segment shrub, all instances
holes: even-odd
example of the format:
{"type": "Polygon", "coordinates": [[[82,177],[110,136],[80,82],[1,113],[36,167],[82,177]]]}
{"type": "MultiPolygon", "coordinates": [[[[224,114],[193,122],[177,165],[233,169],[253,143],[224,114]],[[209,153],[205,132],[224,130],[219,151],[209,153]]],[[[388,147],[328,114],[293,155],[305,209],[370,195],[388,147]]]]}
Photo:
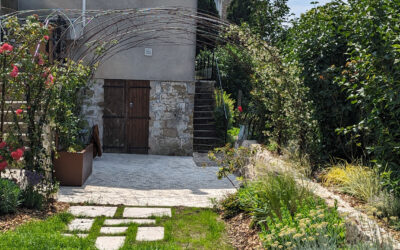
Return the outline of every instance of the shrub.
{"type": "Polygon", "coordinates": [[[45,197],[40,193],[38,191],[31,187],[27,187],[26,189],[22,191],[22,205],[27,208],[32,209],[42,209],[44,201],[45,201],[45,197]]]}
{"type": "Polygon", "coordinates": [[[339,215],[336,208],[328,208],[323,200],[312,197],[308,197],[306,200],[298,201],[298,211],[293,215],[289,209],[284,205],[281,206],[282,216],[281,218],[275,215],[271,216],[266,219],[266,223],[262,227],[262,232],[261,237],[264,241],[264,245],[269,249],[287,248],[293,247],[307,249],[323,249],[336,248],[345,244],[345,226],[342,219],[339,215]]]}
{"type": "Polygon", "coordinates": [[[224,219],[228,219],[234,217],[240,213],[244,211],[243,210],[240,204],[240,201],[238,197],[237,193],[233,194],[230,194],[228,195],[221,201],[220,206],[222,210],[222,216],[224,219]]]}
{"type": "Polygon", "coordinates": [[[243,188],[239,190],[238,195],[242,207],[253,216],[254,223],[259,224],[265,222],[266,218],[275,216],[279,218],[283,218],[282,206],[291,214],[294,215],[296,212],[299,204],[298,201],[305,200],[312,196],[311,192],[306,188],[298,185],[293,177],[288,174],[283,174],[281,175],[273,173],[269,173],[261,180],[249,183],[243,188]]]}
{"type": "Polygon", "coordinates": [[[6,214],[15,212],[20,203],[20,199],[19,198],[21,191],[18,185],[11,181],[12,180],[4,179],[0,179],[0,215],[2,214],[6,214]]]}
{"type": "Polygon", "coordinates": [[[217,175],[218,179],[228,178],[235,187],[234,183],[230,180],[229,175],[234,174],[238,174],[244,177],[245,173],[245,168],[250,162],[253,156],[256,152],[255,148],[250,149],[250,148],[241,147],[237,149],[231,147],[231,144],[228,143],[225,147],[217,148],[212,152],[210,152],[208,156],[211,160],[216,162],[219,168],[217,175]]]}
{"type": "Polygon", "coordinates": [[[231,95],[226,93],[225,90],[222,94],[220,90],[215,90],[215,101],[216,105],[214,111],[214,115],[216,122],[217,135],[221,140],[225,140],[226,143],[229,139],[227,138],[228,134],[228,131],[233,128],[233,124],[235,120],[235,114],[234,107],[235,101],[230,98],[231,95]],[[226,116],[225,114],[226,111],[226,116]]]}
{"type": "Polygon", "coordinates": [[[377,170],[357,165],[349,164],[346,163],[345,165],[337,165],[330,168],[328,172],[323,176],[323,183],[328,186],[337,186],[341,191],[351,195],[358,198],[363,201],[367,202],[373,197],[379,194],[382,189],[381,184],[381,180],[379,174],[377,170]]]}
{"type": "Polygon", "coordinates": [[[323,200],[314,196],[307,188],[297,183],[293,176],[287,173],[279,174],[271,172],[260,180],[248,183],[238,191],[237,195],[229,196],[222,204],[229,213],[227,215],[233,215],[238,212],[245,211],[253,216],[253,225],[258,226],[261,230],[260,236],[264,244],[267,249],[291,248],[302,249],[326,249],[330,247],[335,248],[343,246],[345,242],[345,226],[342,219],[339,215],[336,207],[329,209],[323,200]]]}

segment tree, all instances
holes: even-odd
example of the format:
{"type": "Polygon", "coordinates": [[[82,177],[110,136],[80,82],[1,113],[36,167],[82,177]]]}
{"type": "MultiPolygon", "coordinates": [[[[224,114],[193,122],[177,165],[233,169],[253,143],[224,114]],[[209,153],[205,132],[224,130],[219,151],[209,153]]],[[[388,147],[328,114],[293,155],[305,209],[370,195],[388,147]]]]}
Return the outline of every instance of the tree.
{"type": "Polygon", "coordinates": [[[286,21],[290,10],[287,4],[287,0],[233,0],[228,9],[228,19],[234,23],[240,25],[245,22],[248,23],[253,31],[261,35],[264,40],[273,44],[279,41],[285,33],[283,25],[286,21]]]}

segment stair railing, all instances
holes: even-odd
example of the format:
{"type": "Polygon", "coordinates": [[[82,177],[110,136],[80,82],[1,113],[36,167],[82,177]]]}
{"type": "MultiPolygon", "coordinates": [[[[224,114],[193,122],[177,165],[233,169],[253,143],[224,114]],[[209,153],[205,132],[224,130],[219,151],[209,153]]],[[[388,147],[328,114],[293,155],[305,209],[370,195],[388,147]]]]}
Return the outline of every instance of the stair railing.
{"type": "Polygon", "coordinates": [[[218,63],[218,59],[217,57],[213,57],[215,58],[216,72],[219,85],[219,89],[221,96],[223,106],[224,110],[224,114],[225,118],[224,123],[224,143],[228,142],[227,141],[228,120],[228,116],[225,102],[224,97],[224,89],[223,91],[221,76],[218,63]]]}
{"type": "Polygon", "coordinates": [[[227,141],[228,118],[228,114],[224,98],[224,91],[222,85],[221,75],[218,63],[218,59],[214,51],[211,53],[207,53],[203,55],[196,58],[196,80],[211,80],[216,82],[221,95],[222,103],[224,110],[224,143],[228,142],[227,141]]]}

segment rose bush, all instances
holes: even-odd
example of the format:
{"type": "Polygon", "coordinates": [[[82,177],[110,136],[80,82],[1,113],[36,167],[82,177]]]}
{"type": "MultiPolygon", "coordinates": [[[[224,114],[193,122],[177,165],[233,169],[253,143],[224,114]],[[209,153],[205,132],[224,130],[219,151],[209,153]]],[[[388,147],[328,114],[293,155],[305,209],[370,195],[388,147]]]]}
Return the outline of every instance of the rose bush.
{"type": "Polygon", "coordinates": [[[25,171],[28,182],[24,194],[31,197],[24,197],[27,202],[37,207],[42,206],[34,200],[46,200],[41,198],[34,198],[40,196],[49,197],[52,192],[56,191],[56,184],[52,177],[53,168],[51,158],[51,152],[55,149],[52,137],[52,131],[59,131],[61,127],[66,137],[72,137],[70,126],[65,126],[69,121],[79,119],[78,98],[77,94],[88,81],[91,75],[91,68],[80,62],[75,62],[69,59],[63,59],[59,61],[54,60],[53,45],[58,42],[51,39],[53,31],[57,28],[47,19],[44,23],[34,14],[21,21],[15,15],[2,20],[2,26],[4,30],[3,42],[0,47],[0,79],[2,83],[0,102],[0,170],[4,170],[8,166],[17,165],[25,171]]]}

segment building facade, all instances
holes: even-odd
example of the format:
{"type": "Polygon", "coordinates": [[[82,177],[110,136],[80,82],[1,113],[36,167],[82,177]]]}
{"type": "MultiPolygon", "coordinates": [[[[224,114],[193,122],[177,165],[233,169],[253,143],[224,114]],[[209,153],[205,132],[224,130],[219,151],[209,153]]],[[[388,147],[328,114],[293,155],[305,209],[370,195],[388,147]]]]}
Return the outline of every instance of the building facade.
{"type": "MultiPolygon", "coordinates": [[[[144,42],[120,53],[113,54],[110,58],[102,62],[98,68],[92,83],[86,91],[86,97],[84,101],[83,112],[90,125],[98,125],[101,139],[105,152],[132,153],[144,153],[166,155],[191,155],[193,151],[193,119],[195,88],[195,43],[186,42],[196,40],[195,32],[188,34],[187,41],[180,41],[173,33],[166,35],[168,39],[173,39],[173,43],[163,44],[151,42],[151,36],[148,43],[144,42]]],[[[170,7],[181,7],[195,10],[197,6],[197,0],[112,0],[18,0],[18,10],[55,9],[74,9],[101,10],[170,7]]],[[[189,24],[195,29],[195,24],[189,24]]]]}

